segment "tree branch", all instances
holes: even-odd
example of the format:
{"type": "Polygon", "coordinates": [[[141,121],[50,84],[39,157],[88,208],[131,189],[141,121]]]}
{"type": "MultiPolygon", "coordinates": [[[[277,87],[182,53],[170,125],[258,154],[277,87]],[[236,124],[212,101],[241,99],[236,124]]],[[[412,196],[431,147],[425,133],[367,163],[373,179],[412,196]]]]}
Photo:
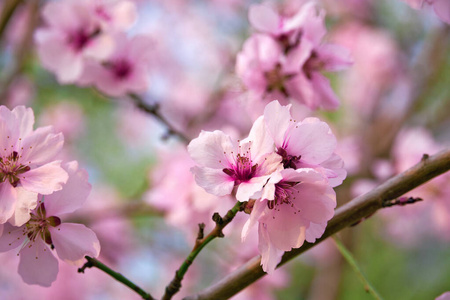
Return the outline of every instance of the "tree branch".
{"type": "Polygon", "coordinates": [[[203,235],[204,223],[203,226],[199,224],[199,234],[193,249],[186,259],[175,273],[175,275],[173,279],[166,288],[165,294],[162,299],[165,300],[170,300],[174,294],[178,292],[181,287],[181,282],[183,279],[185,274],[190,266],[193,262],[196,257],[205,246],[211,241],[217,237],[224,237],[222,230],[232,221],[234,217],[239,211],[243,211],[247,203],[237,201],[233,208],[228,211],[226,215],[222,218],[218,213],[214,213],[213,219],[216,224],[215,228],[204,238],[203,235]]]}
{"type": "MultiPolygon", "coordinates": [[[[284,264],[339,231],[371,215],[391,201],[435,177],[446,172],[450,169],[450,147],[433,156],[424,155],[423,159],[417,164],[404,172],[397,175],[366,194],[362,195],[343,205],[336,209],[334,218],[329,221],[327,228],[322,237],[317,240],[314,244],[305,242],[301,247],[285,253],[278,267],[284,264]]],[[[220,281],[201,292],[196,295],[184,298],[184,300],[201,300],[212,299],[217,300],[229,298],[257,280],[265,275],[260,265],[261,261],[260,256],[253,258],[241,267],[224,278],[220,281]]]]}
{"type": "Polygon", "coordinates": [[[107,266],[96,259],[85,255],[87,262],[80,268],[78,270],[79,273],[84,273],[85,269],[95,267],[101,270],[109,275],[118,281],[122,283],[130,288],[140,295],[143,299],[148,300],[156,300],[152,296],[143,290],[138,286],[125,277],[121,274],[111,269],[107,266]]]}
{"type": "Polygon", "coordinates": [[[138,108],[145,112],[154,116],[154,117],[168,128],[168,135],[174,135],[179,137],[185,144],[189,143],[191,139],[186,136],[182,133],[173,127],[170,123],[159,111],[159,107],[157,104],[151,105],[145,103],[141,97],[135,94],[129,94],[129,97],[132,98],[138,108]]]}

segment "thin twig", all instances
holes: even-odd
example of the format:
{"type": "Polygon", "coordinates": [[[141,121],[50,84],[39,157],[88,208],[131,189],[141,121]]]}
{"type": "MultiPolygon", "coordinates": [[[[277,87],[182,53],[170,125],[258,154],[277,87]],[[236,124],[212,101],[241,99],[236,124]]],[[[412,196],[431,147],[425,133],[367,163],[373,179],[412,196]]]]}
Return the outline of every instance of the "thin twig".
{"type": "Polygon", "coordinates": [[[156,300],[152,296],[139,287],[121,274],[114,271],[110,268],[96,259],[85,255],[87,262],[80,268],[78,270],[79,273],[84,273],[85,269],[95,267],[103,271],[118,281],[122,283],[130,288],[140,295],[143,299],[148,300],[156,300]]]}
{"type": "Polygon", "coordinates": [[[332,237],[335,243],[337,248],[342,255],[349,264],[365,286],[365,290],[372,295],[375,299],[380,300],[382,300],[382,298],[377,292],[365,276],[353,256],[343,244],[336,236],[332,237]]]}
{"type": "MultiPolygon", "coordinates": [[[[282,265],[341,230],[372,214],[384,206],[383,204],[397,198],[411,190],[433,178],[450,170],[450,147],[435,155],[421,160],[418,164],[390,179],[368,193],[355,198],[351,201],[339,207],[336,211],[334,218],[329,221],[327,228],[322,236],[314,244],[305,242],[301,247],[285,253],[278,267],[282,265]]],[[[261,259],[258,255],[217,283],[204,290],[196,295],[184,298],[186,300],[227,299],[234,295],[266,274],[261,267],[261,259]]]]}
{"type": "Polygon", "coordinates": [[[239,211],[243,211],[246,204],[246,202],[240,202],[238,201],[233,208],[228,211],[226,215],[222,218],[218,213],[214,213],[213,219],[216,224],[215,228],[205,237],[203,237],[203,226],[199,226],[199,233],[194,248],[182,264],[179,269],[175,272],[175,276],[166,288],[165,293],[162,300],[170,300],[174,294],[178,292],[181,287],[181,283],[185,274],[190,266],[193,262],[196,257],[205,246],[211,241],[217,237],[224,237],[222,230],[232,221],[234,217],[239,211]]]}
{"type": "Polygon", "coordinates": [[[4,75],[0,84],[0,99],[6,99],[9,87],[14,81],[17,77],[23,73],[27,62],[30,58],[30,53],[33,49],[32,44],[33,40],[32,37],[35,29],[38,24],[39,20],[39,12],[40,0],[31,0],[26,3],[27,5],[26,9],[30,10],[29,13],[28,21],[26,29],[17,46],[14,53],[14,61],[10,70],[2,72],[6,75],[4,75]]]}
{"type": "Polygon", "coordinates": [[[173,127],[171,123],[160,113],[158,104],[150,105],[144,102],[142,98],[139,96],[135,94],[130,93],[128,97],[132,98],[138,108],[145,112],[154,116],[154,117],[168,128],[168,135],[174,135],[179,137],[183,142],[187,144],[189,143],[191,139],[186,136],[181,132],[173,127]]]}

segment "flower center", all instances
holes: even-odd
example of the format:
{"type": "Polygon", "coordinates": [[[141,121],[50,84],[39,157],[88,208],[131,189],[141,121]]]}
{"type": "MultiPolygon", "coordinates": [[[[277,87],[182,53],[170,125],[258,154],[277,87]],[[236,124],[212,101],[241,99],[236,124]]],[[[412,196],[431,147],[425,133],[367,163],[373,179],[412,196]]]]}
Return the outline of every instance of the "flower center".
{"type": "Polygon", "coordinates": [[[101,32],[100,28],[98,28],[91,32],[88,32],[81,28],[71,33],[68,38],[68,42],[76,52],[80,51],[88,44],[90,40],[96,37],[101,32]]]}
{"type": "Polygon", "coordinates": [[[235,163],[231,168],[223,168],[223,172],[235,179],[235,184],[237,185],[241,183],[241,182],[245,182],[253,178],[257,170],[258,164],[253,165],[251,158],[241,154],[237,154],[236,158],[235,163]]]}
{"type": "Polygon", "coordinates": [[[30,219],[25,225],[24,235],[25,233],[31,242],[34,242],[37,237],[39,237],[47,243],[47,244],[52,245],[51,235],[48,229],[49,226],[55,227],[61,224],[61,221],[59,217],[53,216],[47,218],[44,203],[41,203],[35,211],[31,213],[30,219]]]}
{"type": "Polygon", "coordinates": [[[13,187],[16,187],[20,181],[19,175],[24,173],[30,170],[30,167],[27,165],[23,165],[19,162],[20,156],[17,151],[13,151],[9,156],[0,157],[0,183],[5,182],[7,179],[13,187]]]}
{"type": "Polygon", "coordinates": [[[281,148],[277,148],[277,152],[276,153],[280,155],[282,158],[282,162],[285,169],[288,168],[297,169],[297,168],[296,164],[300,161],[301,157],[301,155],[297,156],[289,155],[285,149],[280,147],[281,148]]]}
{"type": "Polygon", "coordinates": [[[284,204],[290,204],[292,208],[294,205],[291,200],[291,196],[293,195],[295,191],[293,188],[296,185],[300,183],[300,182],[281,181],[275,185],[275,193],[274,200],[271,200],[267,202],[268,208],[273,210],[276,206],[284,204]]]}
{"type": "Polygon", "coordinates": [[[319,57],[315,51],[312,51],[311,55],[305,63],[303,67],[303,71],[304,71],[308,79],[312,79],[312,72],[314,72],[322,70],[325,64],[319,57]]]}

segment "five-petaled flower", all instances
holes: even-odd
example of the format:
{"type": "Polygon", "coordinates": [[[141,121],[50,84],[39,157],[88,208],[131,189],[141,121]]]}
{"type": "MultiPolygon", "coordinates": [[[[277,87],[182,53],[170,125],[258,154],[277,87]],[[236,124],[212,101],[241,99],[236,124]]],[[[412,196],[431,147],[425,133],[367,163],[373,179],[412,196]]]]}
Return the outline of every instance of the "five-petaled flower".
{"type": "Polygon", "coordinates": [[[68,175],[60,165],[61,162],[54,159],[63,146],[63,137],[61,133],[57,134],[53,133],[52,127],[43,127],[33,130],[34,118],[33,111],[22,106],[18,106],[11,111],[4,106],[0,106],[0,113],[0,225],[8,221],[12,224],[18,226],[22,225],[30,218],[29,214],[30,210],[36,207],[38,193],[47,195],[59,190],[67,180],[68,175]]]}
{"type": "Polygon", "coordinates": [[[70,213],[80,208],[87,198],[91,188],[86,171],[78,169],[78,163],[74,161],[64,165],[65,170],[69,173],[69,178],[63,189],[46,196],[41,196],[37,206],[31,213],[30,219],[20,227],[13,226],[8,223],[0,225],[0,229],[3,233],[0,237],[0,253],[20,247],[18,255],[20,259],[18,272],[26,283],[48,286],[55,280],[58,272],[58,261],[52,252],[54,250],[60,259],[72,264],[80,265],[86,255],[98,257],[100,249],[100,244],[94,232],[82,224],[66,223],[61,222],[61,215],[70,213]]]}

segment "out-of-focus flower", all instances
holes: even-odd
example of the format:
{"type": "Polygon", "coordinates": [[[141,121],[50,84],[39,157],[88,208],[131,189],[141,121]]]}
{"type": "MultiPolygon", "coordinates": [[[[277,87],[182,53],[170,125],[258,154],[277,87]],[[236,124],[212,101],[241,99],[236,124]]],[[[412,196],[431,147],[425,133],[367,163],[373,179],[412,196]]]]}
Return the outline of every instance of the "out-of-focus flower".
{"type": "Polygon", "coordinates": [[[350,49],[355,63],[352,68],[345,72],[340,80],[342,94],[345,95],[345,100],[350,101],[349,109],[352,113],[352,120],[355,115],[364,118],[373,113],[375,107],[387,92],[395,86],[394,83],[398,83],[404,68],[398,47],[394,39],[390,36],[388,32],[359,23],[355,21],[341,26],[334,31],[332,35],[333,41],[350,49]]]}
{"type": "Polygon", "coordinates": [[[43,19],[47,22],[47,26],[37,30],[35,36],[39,57],[44,67],[55,73],[57,78],[60,83],[74,83],[79,78],[83,71],[86,58],[91,58],[102,59],[108,56],[113,48],[113,41],[109,35],[105,34],[98,17],[85,1],[71,0],[60,2],[48,2],[42,10],[43,19]]]}
{"type": "Polygon", "coordinates": [[[314,3],[310,2],[302,6],[300,10],[292,17],[281,16],[265,5],[257,5],[250,7],[249,18],[252,25],[263,33],[254,35],[247,40],[242,51],[237,55],[236,72],[250,91],[262,97],[268,97],[272,93],[276,93],[276,97],[280,99],[285,98],[296,100],[312,109],[316,109],[320,107],[327,109],[334,109],[338,107],[339,102],[330,85],[329,80],[320,72],[325,71],[336,71],[346,68],[352,63],[348,51],[340,46],[321,43],[326,31],[324,20],[325,13],[322,9],[318,11],[314,3]]]}
{"type": "Polygon", "coordinates": [[[115,48],[109,56],[101,60],[92,59],[86,60],[83,73],[77,82],[82,85],[94,85],[101,91],[107,95],[117,97],[126,95],[128,93],[138,93],[146,91],[148,88],[149,54],[151,54],[152,40],[145,36],[136,36],[130,39],[124,34],[117,34],[115,37],[115,48]]]}
{"type": "Polygon", "coordinates": [[[55,134],[51,127],[41,127],[33,131],[34,117],[33,111],[22,106],[18,106],[11,111],[4,106],[0,106],[0,141],[1,145],[0,156],[0,225],[8,221],[14,225],[19,226],[30,220],[29,212],[36,207],[38,194],[47,195],[62,189],[68,178],[66,171],[60,166],[61,162],[54,159],[63,147],[63,137],[61,133],[55,134]]]}
{"type": "Polygon", "coordinates": [[[49,286],[55,280],[58,272],[58,261],[54,256],[51,250],[55,249],[57,256],[62,260],[75,265],[81,265],[86,255],[98,257],[100,249],[100,245],[94,232],[83,225],[71,223],[62,223],[60,216],[74,211],[82,206],[88,195],[91,187],[88,181],[87,173],[83,170],[78,169],[78,163],[74,161],[64,165],[65,170],[69,173],[69,178],[63,189],[52,194],[41,197],[37,207],[32,211],[30,220],[20,227],[14,227],[7,223],[3,225],[3,233],[0,239],[0,251],[5,252],[20,247],[19,254],[20,259],[18,271],[25,283],[49,286]]]}
{"type": "Polygon", "coordinates": [[[85,129],[85,121],[83,111],[81,107],[75,102],[63,101],[45,109],[41,114],[39,118],[39,123],[45,125],[52,125],[56,131],[61,132],[64,136],[66,141],[72,141],[78,137],[85,129]]]}

